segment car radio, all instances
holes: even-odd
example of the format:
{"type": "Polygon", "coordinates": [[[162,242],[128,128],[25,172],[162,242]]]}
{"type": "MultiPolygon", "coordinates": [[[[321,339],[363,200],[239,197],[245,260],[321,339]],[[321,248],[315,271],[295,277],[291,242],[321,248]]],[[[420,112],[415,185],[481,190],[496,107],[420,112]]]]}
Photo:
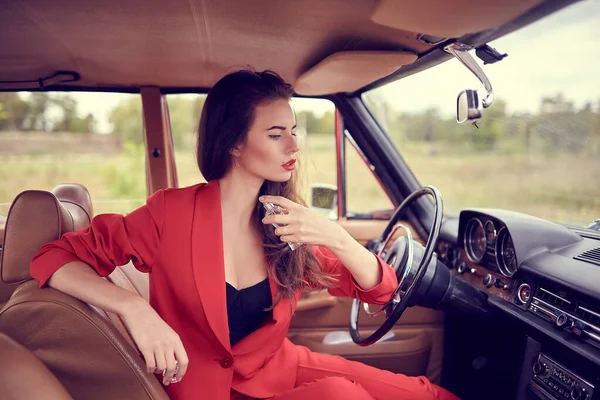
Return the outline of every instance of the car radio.
{"type": "Polygon", "coordinates": [[[530,382],[531,389],[542,399],[563,400],[587,400],[592,399],[593,395],[594,386],[541,352],[533,366],[533,377],[530,382]]]}

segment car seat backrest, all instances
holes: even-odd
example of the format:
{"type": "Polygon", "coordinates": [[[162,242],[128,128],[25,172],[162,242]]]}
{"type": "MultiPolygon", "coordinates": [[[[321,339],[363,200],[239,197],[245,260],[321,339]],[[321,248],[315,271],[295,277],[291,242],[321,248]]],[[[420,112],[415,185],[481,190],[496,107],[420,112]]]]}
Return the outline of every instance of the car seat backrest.
{"type": "Polygon", "coordinates": [[[0,261],[0,306],[6,302],[16,287],[30,279],[29,264],[34,255],[41,246],[49,241],[59,239],[64,232],[74,231],[89,226],[93,212],[90,194],[84,186],[75,184],[63,184],[54,188],[52,192],[36,190],[28,190],[21,193],[16,197],[11,206],[7,217],[0,261]]]}
{"type": "MultiPolygon", "coordinates": [[[[57,239],[64,233],[89,224],[89,214],[87,224],[78,219],[84,214],[78,203],[65,201],[62,192],[60,201],[53,193],[38,191],[27,191],[18,196],[10,210],[6,239],[6,251],[2,267],[3,281],[18,285],[5,305],[0,311],[0,330],[20,343],[35,354],[57,378],[74,398],[97,399],[144,399],[167,400],[168,396],[158,379],[152,374],[147,374],[145,363],[123,324],[118,316],[98,309],[53,288],[38,289],[38,282],[30,278],[29,261],[38,249],[47,242],[57,239]],[[23,238],[23,244],[17,239],[23,238]]],[[[109,279],[119,286],[137,293],[136,287],[121,269],[117,268],[109,279]]]]}
{"type": "Polygon", "coordinates": [[[2,388],[2,400],[37,399],[68,400],[74,400],[57,379],[34,354],[5,334],[0,333],[0,365],[4,366],[0,370],[0,388],[2,388]]]}

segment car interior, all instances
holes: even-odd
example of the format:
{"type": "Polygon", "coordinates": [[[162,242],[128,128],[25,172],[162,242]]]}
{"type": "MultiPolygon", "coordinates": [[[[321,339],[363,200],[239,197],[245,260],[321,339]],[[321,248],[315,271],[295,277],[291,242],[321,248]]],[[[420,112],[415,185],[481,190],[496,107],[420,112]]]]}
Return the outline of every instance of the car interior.
{"type": "MultiPolygon", "coordinates": [[[[166,95],[207,92],[225,73],[249,66],[256,70],[273,69],[294,86],[297,98],[327,99],[335,105],[335,138],[337,184],[310,192],[316,197],[328,197],[334,219],[358,241],[395,268],[401,286],[382,308],[316,291],[301,296],[288,335],[290,341],[322,353],[335,354],[393,372],[426,377],[464,399],[599,399],[596,387],[600,382],[600,233],[566,226],[510,210],[479,208],[464,209],[457,215],[444,214],[443,193],[431,186],[422,186],[361,95],[369,90],[425,71],[455,57],[456,44],[487,52],[489,59],[502,58],[485,44],[577,3],[570,0],[531,0],[492,2],[465,0],[400,1],[390,0],[347,0],[290,2],[233,0],[172,2],[163,0],[106,1],[102,2],[16,0],[3,4],[0,19],[0,91],[136,93],[142,98],[146,193],[179,185],[166,95]],[[346,169],[347,140],[352,144],[395,208],[366,214],[353,214],[347,207],[347,185],[353,178],[346,169]]],[[[0,224],[0,397],[10,399],[169,399],[159,379],[147,372],[142,356],[118,315],[111,314],[51,288],[40,289],[29,273],[29,262],[41,245],[88,226],[95,213],[92,189],[77,182],[58,182],[50,192],[32,187],[16,196],[0,224]]],[[[118,268],[106,280],[149,299],[148,277],[129,264],[118,268]]],[[[463,120],[486,118],[469,114],[482,109],[476,94],[468,91],[461,95],[469,111],[463,120]]]]}

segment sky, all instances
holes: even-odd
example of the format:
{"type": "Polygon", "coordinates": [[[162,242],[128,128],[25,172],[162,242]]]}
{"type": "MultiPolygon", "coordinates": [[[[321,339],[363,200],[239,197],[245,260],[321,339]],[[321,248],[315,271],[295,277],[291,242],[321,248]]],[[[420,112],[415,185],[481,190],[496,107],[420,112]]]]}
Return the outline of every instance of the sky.
{"type": "MultiPolygon", "coordinates": [[[[538,112],[542,97],[554,95],[560,91],[578,107],[589,101],[600,102],[600,84],[598,78],[600,71],[600,0],[586,0],[570,6],[519,30],[487,44],[508,56],[499,62],[483,66],[482,62],[472,53],[490,80],[496,97],[507,102],[508,112],[538,112]]],[[[464,89],[477,89],[484,94],[483,85],[457,60],[453,59],[443,64],[380,88],[381,94],[395,109],[413,112],[422,111],[432,106],[437,106],[443,114],[455,114],[456,95],[464,89]]]]}
{"type": "MultiPolygon", "coordinates": [[[[502,53],[508,53],[508,57],[495,64],[483,66],[481,61],[476,58],[491,82],[496,97],[507,102],[509,112],[538,112],[541,98],[561,92],[579,108],[589,101],[600,102],[600,85],[597,80],[600,69],[600,45],[597,40],[600,36],[600,0],[585,0],[488,44],[502,53]]],[[[455,113],[456,96],[464,89],[477,89],[484,93],[483,86],[471,73],[456,60],[451,60],[441,65],[377,89],[377,93],[396,110],[411,112],[420,112],[435,105],[443,115],[449,116],[455,113]]],[[[93,114],[98,122],[97,127],[100,132],[109,132],[108,113],[119,101],[133,95],[93,93],[71,93],[78,102],[80,115],[93,114]]],[[[312,110],[319,114],[333,108],[330,102],[295,99],[294,104],[297,111],[312,110]]]]}

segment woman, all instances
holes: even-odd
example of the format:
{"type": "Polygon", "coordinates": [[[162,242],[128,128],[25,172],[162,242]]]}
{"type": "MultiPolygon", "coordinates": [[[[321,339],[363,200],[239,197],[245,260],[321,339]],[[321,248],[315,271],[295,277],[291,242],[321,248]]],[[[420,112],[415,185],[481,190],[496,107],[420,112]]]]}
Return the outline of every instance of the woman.
{"type": "Polygon", "coordinates": [[[127,215],[107,214],[96,216],[87,230],[66,234],[59,240],[43,246],[32,260],[31,271],[42,287],[46,284],[91,304],[120,315],[144,357],[149,372],[161,375],[171,399],[268,398],[290,400],[310,397],[328,399],[403,399],[456,398],[422,377],[413,378],[380,370],[338,357],[316,354],[285,339],[301,291],[313,288],[328,288],[333,295],[353,296],[370,303],[384,303],[397,285],[394,270],[355,241],[339,226],[301,205],[294,181],[297,151],[295,115],[290,103],[294,89],[273,72],[239,71],[226,76],[214,85],[205,102],[200,123],[197,154],[198,165],[208,183],[185,188],[161,190],[151,196],[145,205],[127,215]],[[130,261],[142,272],[150,272],[150,302],[99,278],[130,261]],[[263,201],[284,207],[285,214],[264,216],[263,201]],[[293,252],[286,242],[302,243],[293,252]]]}

